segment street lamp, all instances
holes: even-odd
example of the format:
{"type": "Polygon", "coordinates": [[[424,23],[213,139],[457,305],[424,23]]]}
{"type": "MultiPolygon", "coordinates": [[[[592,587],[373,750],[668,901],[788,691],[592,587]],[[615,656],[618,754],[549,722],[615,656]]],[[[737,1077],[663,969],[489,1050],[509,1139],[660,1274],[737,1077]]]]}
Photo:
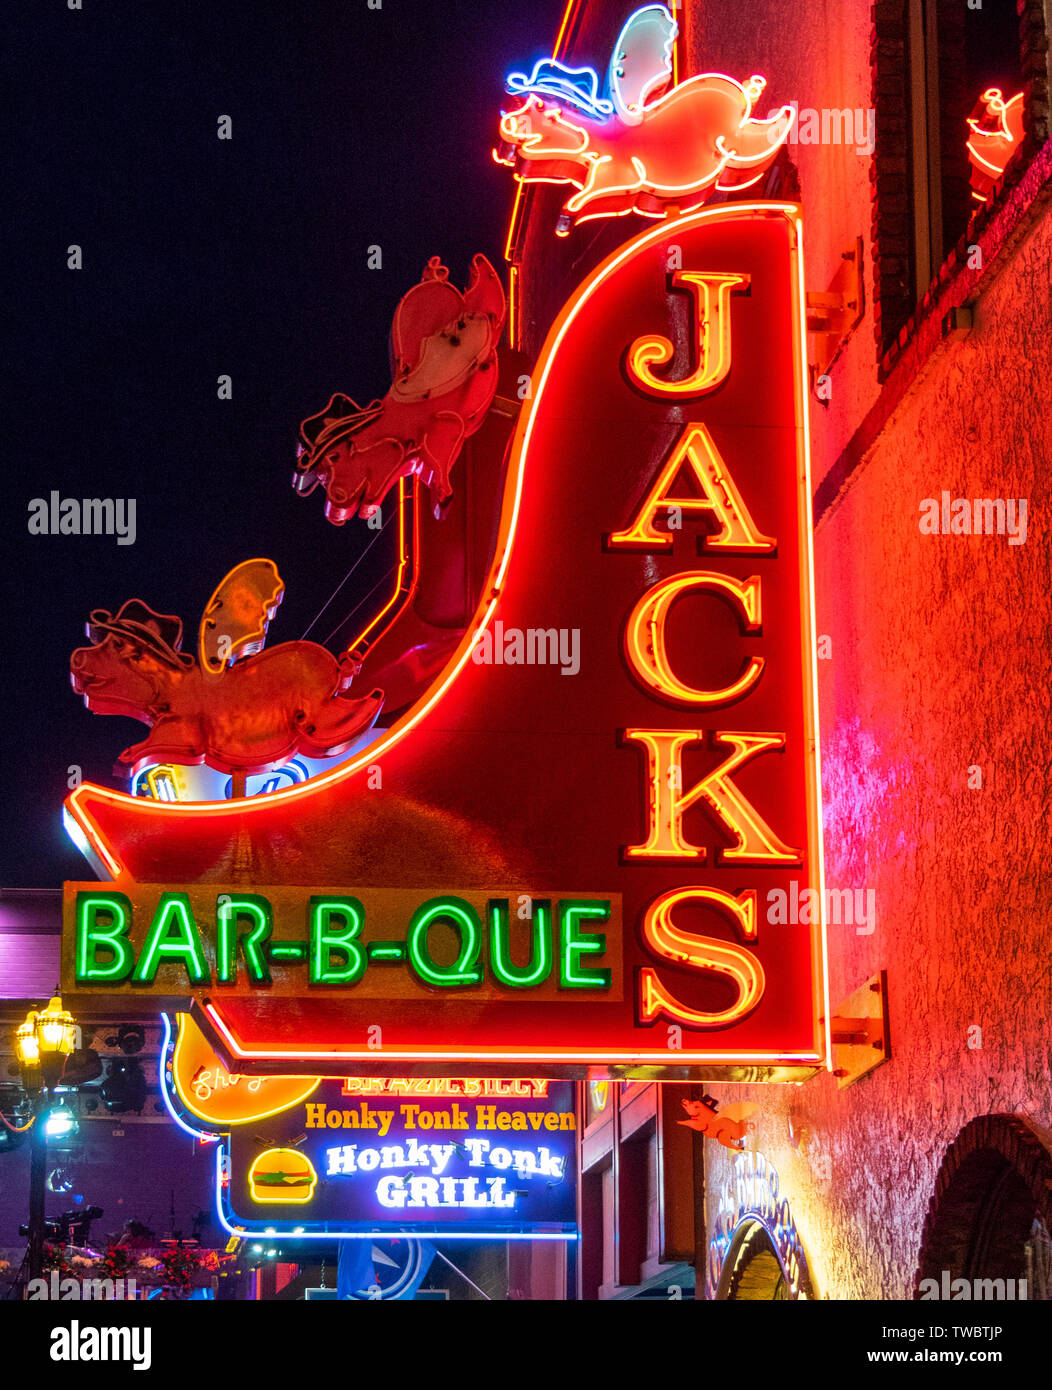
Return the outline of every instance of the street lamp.
{"type": "Polygon", "coordinates": [[[65,1060],[75,1049],[77,1029],[72,1015],[63,1008],[61,998],[57,995],[50,1000],[46,1009],[30,1012],[16,1031],[16,1048],[24,1079],[35,1088],[42,1084],[45,1088],[53,1087],[60,1079],[65,1060]]]}
{"type": "Polygon", "coordinates": [[[43,1010],[31,1011],[16,1031],[16,1049],[24,1088],[36,1095],[35,1119],[31,1139],[30,1210],[29,1230],[28,1275],[30,1280],[42,1278],[45,1226],[45,1185],[47,1165],[47,1131],[46,1114],[49,1090],[58,1085],[67,1058],[76,1048],[77,1028],[72,1015],[63,1008],[61,998],[56,994],[43,1010]]]}

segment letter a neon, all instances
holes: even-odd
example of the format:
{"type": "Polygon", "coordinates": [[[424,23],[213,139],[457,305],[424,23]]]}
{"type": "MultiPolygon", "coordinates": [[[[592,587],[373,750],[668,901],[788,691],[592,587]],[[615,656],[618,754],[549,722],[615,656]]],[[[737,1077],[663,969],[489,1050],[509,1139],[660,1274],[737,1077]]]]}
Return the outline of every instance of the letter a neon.
{"type": "Polygon", "coordinates": [[[611,547],[655,549],[672,549],[673,536],[654,527],[655,515],[666,515],[670,507],[677,507],[686,512],[711,514],[719,524],[719,531],[705,537],[701,549],[721,552],[774,553],[778,542],[759,531],[706,426],[697,423],[686,426],[676,446],[661,470],[630,527],[608,536],[611,547]],[[670,491],[684,465],[704,495],[684,497],[675,495],[670,491]]]}
{"type": "Polygon", "coordinates": [[[625,853],[628,858],[683,857],[705,862],[706,849],[690,844],[683,836],[682,820],[685,812],[704,798],[735,837],[737,846],[718,852],[718,862],[799,863],[801,854],[784,843],[730,779],[732,773],[757,754],[785,747],[785,734],[715,733],[715,741],[730,744],[736,750],[688,791],[682,793],[682,751],[686,745],[702,741],[704,731],[673,732],[635,729],[626,731],[625,738],[643,744],[648,755],[649,835],[645,844],[627,847],[625,853]]]}

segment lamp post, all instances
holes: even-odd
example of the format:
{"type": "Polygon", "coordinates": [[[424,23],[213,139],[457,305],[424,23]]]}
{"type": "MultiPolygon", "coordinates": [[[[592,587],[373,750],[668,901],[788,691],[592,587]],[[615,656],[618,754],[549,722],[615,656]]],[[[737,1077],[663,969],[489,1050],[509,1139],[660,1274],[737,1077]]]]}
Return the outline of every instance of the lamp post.
{"type": "Polygon", "coordinates": [[[76,1026],[72,1015],[63,1008],[61,998],[56,994],[44,1010],[31,1011],[16,1032],[16,1047],[23,1085],[35,1098],[35,1115],[31,1137],[30,1207],[28,1264],[29,1280],[42,1278],[45,1226],[45,1191],[47,1152],[46,1116],[49,1093],[60,1081],[66,1059],[76,1046],[76,1026]]]}

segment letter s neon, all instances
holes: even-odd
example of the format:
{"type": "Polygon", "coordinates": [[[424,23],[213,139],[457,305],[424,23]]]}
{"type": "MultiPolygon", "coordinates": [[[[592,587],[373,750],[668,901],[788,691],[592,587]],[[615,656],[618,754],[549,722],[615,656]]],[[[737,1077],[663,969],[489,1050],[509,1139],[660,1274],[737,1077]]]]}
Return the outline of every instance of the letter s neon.
{"type": "Polygon", "coordinates": [[[658,955],[695,970],[715,972],[730,979],[737,987],[737,999],[727,1008],[714,1013],[694,1010],[676,1000],[667,990],[652,967],[644,967],[639,974],[641,1021],[649,1024],[661,1014],[691,1028],[725,1027],[744,1018],[759,1004],[765,989],[765,976],[759,960],[751,951],[710,937],[683,932],[672,922],[672,913],[679,904],[692,900],[727,912],[746,941],[757,939],[756,890],[747,890],[735,897],[712,888],[692,887],[672,890],[652,902],[644,915],[643,934],[647,945],[658,955]]]}

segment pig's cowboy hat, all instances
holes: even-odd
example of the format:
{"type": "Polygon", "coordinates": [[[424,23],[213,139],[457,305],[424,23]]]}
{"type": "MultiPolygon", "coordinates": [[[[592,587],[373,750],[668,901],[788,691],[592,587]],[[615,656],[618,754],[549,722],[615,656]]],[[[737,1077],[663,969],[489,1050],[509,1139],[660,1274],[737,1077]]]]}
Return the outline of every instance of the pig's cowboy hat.
{"type": "Polygon", "coordinates": [[[142,601],[134,599],[125,602],[114,616],[104,609],[93,610],[86,627],[87,635],[93,644],[99,644],[110,634],[124,637],[144,648],[157,658],[179,669],[193,664],[193,656],[180,650],[182,638],[182,622],[177,616],[158,614],[142,601]]]}

